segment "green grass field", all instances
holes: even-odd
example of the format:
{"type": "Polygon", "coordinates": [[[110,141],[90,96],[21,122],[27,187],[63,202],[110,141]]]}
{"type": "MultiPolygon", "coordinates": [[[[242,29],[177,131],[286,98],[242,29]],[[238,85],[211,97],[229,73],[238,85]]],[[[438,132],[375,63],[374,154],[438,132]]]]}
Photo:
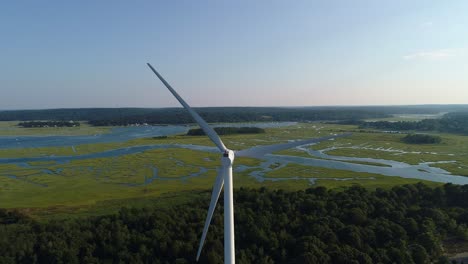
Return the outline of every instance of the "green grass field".
{"type": "MultiPolygon", "coordinates": [[[[59,215],[63,216],[99,214],[113,212],[123,205],[137,206],[149,202],[168,203],[190,199],[197,193],[204,193],[211,190],[219,163],[218,155],[205,152],[177,148],[149,150],[141,153],[125,155],[119,157],[78,160],[63,164],[56,164],[52,162],[32,162],[28,164],[31,168],[10,164],[0,165],[0,208],[18,208],[34,216],[45,217],[59,215]],[[159,178],[153,179],[151,183],[144,183],[153,177],[154,168],[157,168],[159,178]],[[186,177],[195,173],[197,177],[186,177]]],[[[310,147],[319,150],[332,147],[336,148],[325,153],[335,155],[380,158],[416,164],[422,161],[456,160],[456,163],[440,164],[436,165],[453,173],[464,175],[468,175],[468,137],[442,134],[443,142],[437,145],[410,145],[400,142],[401,134],[363,133],[356,132],[350,137],[324,142],[310,147]],[[381,151],[390,147],[401,152],[381,151]],[[402,152],[421,152],[416,154],[402,152]]],[[[249,175],[253,168],[235,174],[234,182],[235,188],[246,187],[264,187],[276,189],[299,190],[314,186],[325,186],[329,188],[345,188],[356,184],[372,189],[379,187],[388,188],[398,184],[414,183],[420,180],[306,166],[294,164],[290,164],[284,167],[271,167],[264,177],[268,179],[297,177],[301,179],[259,182],[249,175]],[[313,185],[308,178],[315,178],[313,185]]],[[[356,126],[312,123],[279,128],[266,129],[266,134],[236,135],[223,136],[222,139],[229,148],[239,150],[258,145],[266,145],[284,142],[293,139],[304,139],[357,130],[356,126]]],[[[61,147],[0,150],[0,157],[26,157],[48,155],[79,155],[132,146],[159,144],[188,144],[214,146],[207,138],[202,136],[185,136],[179,135],[161,139],[143,138],[125,142],[82,145],[75,146],[76,153],[69,147],[61,147]]],[[[258,167],[262,160],[248,158],[237,158],[234,165],[258,167]]],[[[279,154],[309,156],[305,152],[294,150],[285,150],[279,154]]],[[[425,182],[435,186],[440,183],[425,182]]]]}

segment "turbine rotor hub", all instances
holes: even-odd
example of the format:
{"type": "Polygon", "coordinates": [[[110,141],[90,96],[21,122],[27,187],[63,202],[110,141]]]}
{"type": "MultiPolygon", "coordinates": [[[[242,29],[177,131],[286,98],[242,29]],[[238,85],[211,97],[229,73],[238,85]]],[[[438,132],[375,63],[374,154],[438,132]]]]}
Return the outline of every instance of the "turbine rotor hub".
{"type": "Polygon", "coordinates": [[[223,152],[222,156],[223,164],[227,165],[231,165],[233,163],[234,159],[235,156],[234,151],[227,149],[223,152]]]}

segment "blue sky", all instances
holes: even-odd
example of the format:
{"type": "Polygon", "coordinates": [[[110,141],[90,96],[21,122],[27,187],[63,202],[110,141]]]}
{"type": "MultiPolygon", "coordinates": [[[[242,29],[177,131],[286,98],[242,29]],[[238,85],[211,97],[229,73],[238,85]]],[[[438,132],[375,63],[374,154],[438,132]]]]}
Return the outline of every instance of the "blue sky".
{"type": "Polygon", "coordinates": [[[371,1],[311,1],[108,1],[5,1],[0,4],[0,109],[27,109],[69,107],[156,107],[179,106],[145,65],[146,61],[152,63],[189,103],[195,106],[274,106],[435,104],[468,103],[468,1],[371,1]]]}

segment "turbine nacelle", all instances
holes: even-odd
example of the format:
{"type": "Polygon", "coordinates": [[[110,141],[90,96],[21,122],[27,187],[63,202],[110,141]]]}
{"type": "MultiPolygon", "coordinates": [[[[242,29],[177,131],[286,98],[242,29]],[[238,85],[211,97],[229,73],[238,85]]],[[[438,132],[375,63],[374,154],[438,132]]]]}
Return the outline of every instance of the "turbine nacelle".
{"type": "Polygon", "coordinates": [[[235,156],[235,155],[234,151],[227,149],[223,152],[222,157],[222,165],[227,166],[232,166],[235,156]]]}

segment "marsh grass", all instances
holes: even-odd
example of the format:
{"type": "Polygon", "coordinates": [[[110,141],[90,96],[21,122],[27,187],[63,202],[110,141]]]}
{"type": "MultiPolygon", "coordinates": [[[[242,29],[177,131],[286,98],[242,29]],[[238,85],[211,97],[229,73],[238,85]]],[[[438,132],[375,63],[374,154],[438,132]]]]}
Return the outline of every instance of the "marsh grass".
{"type": "MultiPolygon", "coordinates": [[[[122,206],[138,206],[147,203],[159,203],[164,206],[209,195],[220,163],[218,154],[178,148],[149,150],[145,152],[109,158],[100,158],[74,161],[64,164],[57,164],[53,162],[30,162],[31,168],[26,168],[11,164],[0,165],[0,208],[18,208],[34,216],[46,218],[105,214],[115,212],[122,206]],[[153,176],[153,167],[157,167],[159,176],[165,179],[155,179],[150,183],[144,184],[147,179],[153,176]],[[199,172],[202,167],[208,170],[197,177],[188,178],[184,176],[199,172]],[[15,175],[17,179],[12,178],[7,175],[15,175]]],[[[327,152],[328,154],[389,159],[415,164],[425,161],[456,160],[456,163],[440,164],[435,165],[458,174],[466,175],[468,170],[468,137],[442,134],[443,144],[417,146],[401,143],[400,138],[404,135],[376,133],[362,133],[356,132],[350,137],[313,145],[312,149],[322,149],[335,146],[342,147],[365,145],[365,146],[399,149],[409,152],[414,151],[425,152],[421,154],[401,154],[372,150],[342,148],[327,152]]],[[[293,164],[280,168],[273,166],[265,177],[273,178],[301,177],[303,180],[276,181],[258,182],[248,174],[254,169],[234,173],[234,188],[246,187],[253,188],[267,187],[273,189],[300,190],[312,187],[308,178],[317,178],[315,185],[338,189],[358,185],[368,188],[390,188],[395,185],[420,182],[420,180],[305,166],[293,164]],[[335,179],[353,178],[348,180],[335,180],[335,179]]],[[[233,135],[221,136],[228,148],[239,150],[258,145],[266,145],[286,142],[292,139],[303,139],[330,135],[358,129],[354,126],[311,123],[278,128],[267,128],[265,134],[233,135]]],[[[124,142],[92,144],[75,146],[76,153],[69,147],[0,150],[0,157],[25,157],[49,155],[80,155],[133,146],[157,144],[188,144],[214,146],[207,138],[177,135],[164,138],[142,138],[124,142]]],[[[235,166],[242,165],[258,168],[262,160],[238,157],[235,161],[235,166]]],[[[294,150],[286,150],[278,154],[283,154],[310,157],[306,152],[294,150]]],[[[441,185],[438,183],[424,182],[432,186],[441,185]]]]}

